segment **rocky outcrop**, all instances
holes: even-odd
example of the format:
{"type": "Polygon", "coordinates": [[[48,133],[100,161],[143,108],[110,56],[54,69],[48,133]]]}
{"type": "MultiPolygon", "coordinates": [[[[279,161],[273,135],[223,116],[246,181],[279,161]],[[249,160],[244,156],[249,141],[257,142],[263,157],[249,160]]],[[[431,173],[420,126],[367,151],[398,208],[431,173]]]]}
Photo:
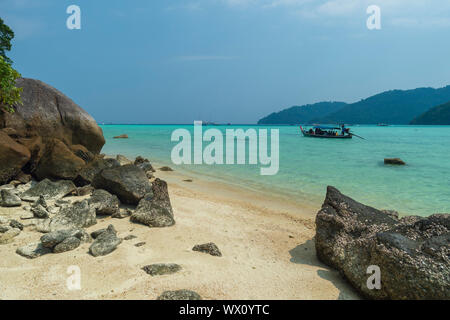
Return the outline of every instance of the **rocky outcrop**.
{"type": "Polygon", "coordinates": [[[17,79],[17,86],[23,89],[21,96],[23,104],[15,106],[15,113],[0,112],[0,184],[7,183],[23,172],[34,175],[40,180],[45,178],[74,180],[78,171],[88,163],[102,148],[105,142],[102,131],[93,118],[66,96],[54,88],[40,81],[31,79],[17,79]]]}
{"type": "Polygon", "coordinates": [[[95,239],[89,249],[90,254],[95,257],[99,256],[103,256],[108,254],[114,251],[123,240],[117,237],[117,233],[113,226],[109,225],[107,229],[99,234],[95,239]]]}
{"type": "Polygon", "coordinates": [[[149,160],[144,158],[140,156],[139,156],[135,159],[134,163],[137,167],[141,169],[145,172],[155,172],[155,171],[149,160]]]}
{"type": "Polygon", "coordinates": [[[115,215],[120,212],[119,207],[120,202],[117,196],[113,195],[106,191],[101,189],[96,189],[93,193],[89,201],[90,206],[96,210],[96,215],[115,215]]]}
{"type": "Polygon", "coordinates": [[[174,225],[175,222],[166,182],[157,178],[152,184],[151,192],[147,194],[139,203],[135,211],[131,216],[130,220],[133,222],[143,224],[152,227],[168,227],[174,225]]]}
{"type": "Polygon", "coordinates": [[[92,183],[95,176],[105,169],[120,167],[120,163],[115,159],[107,158],[108,159],[98,157],[88,164],[82,169],[80,171],[74,181],[77,186],[84,186],[92,183]]]}
{"type": "Polygon", "coordinates": [[[217,245],[211,242],[212,243],[208,243],[194,246],[192,250],[209,254],[213,256],[216,256],[221,257],[222,255],[217,245]]]}
{"type": "Polygon", "coordinates": [[[399,158],[385,158],[384,160],[384,164],[389,165],[406,165],[406,163],[402,160],[399,158]]]}
{"type": "Polygon", "coordinates": [[[145,173],[134,165],[127,165],[114,168],[106,169],[95,176],[92,185],[97,189],[103,189],[118,196],[119,200],[123,203],[136,205],[147,193],[151,192],[151,185],[147,178],[145,173]]]}
{"type": "Polygon", "coordinates": [[[414,216],[410,216],[399,219],[391,212],[378,210],[361,204],[342,194],[336,188],[328,187],[326,199],[316,218],[316,231],[315,242],[317,255],[320,260],[333,268],[338,269],[359,292],[368,298],[377,299],[450,299],[450,214],[437,214],[426,218],[414,216]],[[368,270],[370,266],[380,267],[381,285],[380,289],[368,286],[368,270]]]}

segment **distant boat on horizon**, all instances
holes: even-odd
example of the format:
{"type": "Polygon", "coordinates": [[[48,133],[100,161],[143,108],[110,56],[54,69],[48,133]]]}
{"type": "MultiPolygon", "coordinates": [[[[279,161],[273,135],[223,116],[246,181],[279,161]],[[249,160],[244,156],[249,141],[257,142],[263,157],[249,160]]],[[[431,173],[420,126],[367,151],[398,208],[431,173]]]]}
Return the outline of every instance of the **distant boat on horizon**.
{"type": "Polygon", "coordinates": [[[378,123],[377,126],[384,127],[386,127],[390,125],[388,124],[382,123],[378,123]]]}

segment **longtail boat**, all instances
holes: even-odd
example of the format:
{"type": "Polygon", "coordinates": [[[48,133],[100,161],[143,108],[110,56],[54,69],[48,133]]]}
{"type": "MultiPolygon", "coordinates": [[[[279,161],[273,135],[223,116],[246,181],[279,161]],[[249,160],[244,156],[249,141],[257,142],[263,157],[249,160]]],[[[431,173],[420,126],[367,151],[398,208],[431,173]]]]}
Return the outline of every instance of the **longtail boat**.
{"type": "Polygon", "coordinates": [[[350,133],[348,129],[345,129],[345,133],[343,135],[342,132],[342,128],[336,127],[319,126],[315,126],[309,129],[310,130],[306,130],[301,126],[300,125],[300,129],[302,133],[305,137],[318,138],[344,139],[352,139],[353,135],[354,134],[350,133]]]}

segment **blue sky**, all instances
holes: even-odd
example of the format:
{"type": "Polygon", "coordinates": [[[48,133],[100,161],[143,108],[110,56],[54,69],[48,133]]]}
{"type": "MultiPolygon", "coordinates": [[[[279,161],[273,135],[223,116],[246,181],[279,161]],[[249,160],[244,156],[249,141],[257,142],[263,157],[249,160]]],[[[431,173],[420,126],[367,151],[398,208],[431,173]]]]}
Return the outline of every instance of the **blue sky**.
{"type": "Polygon", "coordinates": [[[291,106],[330,100],[353,102],[384,90],[423,87],[440,87],[450,84],[450,0],[152,0],[70,0],[0,0],[0,15],[17,33],[10,56],[23,76],[40,79],[58,88],[89,112],[100,122],[141,123],[190,123],[197,119],[220,122],[253,123],[269,113],[291,106]],[[82,30],[66,29],[66,8],[73,4],[80,6],[82,14],[82,30]],[[366,8],[374,3],[381,8],[382,30],[368,30],[366,8]]]}

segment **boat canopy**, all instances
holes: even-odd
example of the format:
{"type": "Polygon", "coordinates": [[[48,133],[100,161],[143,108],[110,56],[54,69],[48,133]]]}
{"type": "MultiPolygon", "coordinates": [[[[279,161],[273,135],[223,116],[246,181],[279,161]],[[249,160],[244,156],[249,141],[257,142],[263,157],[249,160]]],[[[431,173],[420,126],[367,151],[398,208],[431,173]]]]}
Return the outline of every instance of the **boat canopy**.
{"type": "Polygon", "coordinates": [[[328,130],[339,130],[342,128],[338,127],[324,126],[314,126],[313,128],[328,130]]]}

